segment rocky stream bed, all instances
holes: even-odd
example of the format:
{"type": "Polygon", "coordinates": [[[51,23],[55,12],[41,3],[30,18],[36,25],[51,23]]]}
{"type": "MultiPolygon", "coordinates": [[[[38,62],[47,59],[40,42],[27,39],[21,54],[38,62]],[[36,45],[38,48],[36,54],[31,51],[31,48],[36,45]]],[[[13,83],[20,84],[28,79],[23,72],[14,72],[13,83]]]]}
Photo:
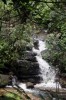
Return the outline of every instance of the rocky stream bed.
{"type": "Polygon", "coordinates": [[[63,89],[58,92],[57,93],[55,89],[33,89],[33,92],[29,93],[31,92],[26,92],[22,89],[18,88],[20,89],[16,88],[0,88],[0,100],[66,100],[66,90],[63,90],[63,89]]]}
{"type": "MultiPolygon", "coordinates": [[[[36,60],[36,56],[37,54],[36,53],[32,51],[32,48],[24,52],[24,57],[21,58],[16,61],[10,62],[12,63],[5,64],[5,66],[4,71],[2,68],[2,72],[4,72],[0,74],[0,98],[1,98],[0,100],[66,100],[66,89],[63,89],[63,88],[66,88],[66,80],[65,76],[61,76],[60,80],[59,82],[62,87],[63,87],[62,89],[54,88],[44,87],[40,87],[36,88],[33,86],[41,82],[42,78],[41,75],[38,75],[42,73],[40,73],[40,69],[38,61],[36,60]],[[10,80],[10,76],[11,74],[16,76],[17,78],[17,85],[21,82],[22,83],[24,82],[27,86],[27,88],[32,88],[31,91],[31,92],[24,91],[21,87],[17,86],[18,88],[12,88],[14,87],[8,88],[5,87],[9,84],[10,80]],[[3,74],[4,73],[6,74],[3,74]]],[[[34,44],[34,46],[38,51],[38,43],[37,40],[34,44]]],[[[45,64],[47,65],[46,61],[45,64]]],[[[11,83],[10,85],[12,85],[11,83]]]]}

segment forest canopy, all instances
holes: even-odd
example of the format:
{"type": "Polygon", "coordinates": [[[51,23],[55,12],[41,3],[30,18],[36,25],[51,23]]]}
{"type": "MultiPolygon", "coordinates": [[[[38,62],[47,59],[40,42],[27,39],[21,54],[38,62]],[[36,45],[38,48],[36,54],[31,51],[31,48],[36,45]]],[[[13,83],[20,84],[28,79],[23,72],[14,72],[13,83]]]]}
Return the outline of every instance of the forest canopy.
{"type": "MultiPolygon", "coordinates": [[[[19,58],[21,54],[22,53],[18,51],[23,50],[21,49],[25,50],[25,45],[30,44],[32,42],[31,37],[32,34],[34,29],[36,28],[37,31],[37,27],[38,25],[38,30],[47,30],[47,44],[48,52],[45,56],[44,58],[51,62],[54,66],[58,67],[61,71],[61,72],[65,72],[66,70],[66,37],[66,1],[64,0],[1,0],[0,3],[0,36],[0,57],[1,57],[0,61],[0,65],[3,66],[5,62],[10,62],[12,60],[19,58]],[[20,50],[18,50],[19,48],[20,50]],[[49,56],[49,60],[48,58],[49,56]]],[[[36,31],[35,33],[37,33],[36,31]]]]}

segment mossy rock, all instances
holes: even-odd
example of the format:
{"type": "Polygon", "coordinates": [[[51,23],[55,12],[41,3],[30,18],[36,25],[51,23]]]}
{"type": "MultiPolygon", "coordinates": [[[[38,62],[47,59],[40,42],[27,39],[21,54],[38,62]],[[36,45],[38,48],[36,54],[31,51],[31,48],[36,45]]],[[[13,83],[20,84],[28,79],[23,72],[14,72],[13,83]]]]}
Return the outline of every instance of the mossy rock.
{"type": "Polygon", "coordinates": [[[4,87],[8,84],[9,80],[9,75],[0,74],[0,88],[3,87],[4,87]]]}
{"type": "Polygon", "coordinates": [[[5,95],[0,96],[0,100],[29,100],[31,99],[27,99],[27,97],[22,94],[23,95],[19,95],[19,93],[17,94],[12,92],[8,92],[8,93],[3,94],[5,95]]]}
{"type": "Polygon", "coordinates": [[[0,100],[23,100],[21,97],[14,93],[7,93],[4,95],[0,96],[0,100]]]}

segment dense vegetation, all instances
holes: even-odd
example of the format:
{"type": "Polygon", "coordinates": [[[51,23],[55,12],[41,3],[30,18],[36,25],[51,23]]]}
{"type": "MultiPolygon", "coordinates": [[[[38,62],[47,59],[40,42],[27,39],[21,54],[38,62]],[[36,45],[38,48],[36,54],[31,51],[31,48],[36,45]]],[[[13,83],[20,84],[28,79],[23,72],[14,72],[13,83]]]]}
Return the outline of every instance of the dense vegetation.
{"type": "Polygon", "coordinates": [[[65,0],[31,0],[1,0],[0,3],[0,59],[0,68],[4,67],[4,64],[13,60],[19,59],[23,52],[26,48],[25,46],[30,45],[32,42],[31,35],[33,35],[33,33],[37,33],[39,29],[40,30],[47,30],[47,35],[48,33],[47,39],[47,43],[48,51],[45,56],[46,59],[51,62],[54,66],[59,67],[59,68],[61,71],[62,72],[66,72],[66,57],[65,59],[66,53],[66,19],[66,4],[65,0]]]}

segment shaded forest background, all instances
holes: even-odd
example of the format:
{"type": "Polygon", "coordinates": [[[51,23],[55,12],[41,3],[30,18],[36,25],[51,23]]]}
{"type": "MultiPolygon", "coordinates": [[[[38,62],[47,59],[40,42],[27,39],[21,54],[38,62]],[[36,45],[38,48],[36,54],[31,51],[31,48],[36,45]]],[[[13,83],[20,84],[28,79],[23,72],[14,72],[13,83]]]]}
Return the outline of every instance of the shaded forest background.
{"type": "Polygon", "coordinates": [[[66,4],[65,0],[0,0],[0,73],[2,73],[2,69],[5,68],[6,63],[12,64],[12,62],[21,58],[22,56],[24,59],[24,51],[26,50],[27,46],[32,46],[33,42],[33,38],[32,37],[37,34],[38,35],[42,33],[47,35],[46,41],[47,47],[48,48],[46,52],[47,53],[42,53],[44,59],[45,59],[52,65],[56,67],[54,68],[59,68],[61,73],[65,73],[66,71],[66,4]]]}

